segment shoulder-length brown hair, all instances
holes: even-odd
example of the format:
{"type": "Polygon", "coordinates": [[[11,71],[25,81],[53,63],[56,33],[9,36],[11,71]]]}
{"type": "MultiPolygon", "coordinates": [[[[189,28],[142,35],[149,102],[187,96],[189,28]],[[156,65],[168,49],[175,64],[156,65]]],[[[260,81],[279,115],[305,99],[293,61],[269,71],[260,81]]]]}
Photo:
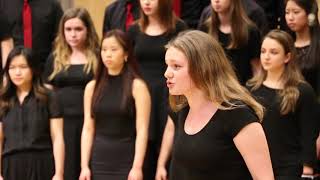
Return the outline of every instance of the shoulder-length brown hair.
{"type": "MultiPolygon", "coordinates": [[[[221,103],[220,109],[232,109],[241,106],[234,101],[241,101],[253,109],[260,120],[263,118],[263,107],[257,102],[255,100],[243,86],[241,86],[237,79],[234,71],[230,62],[227,58],[223,49],[219,43],[212,36],[200,31],[194,30],[192,31],[186,31],[179,34],[178,37],[170,41],[166,46],[166,48],[173,47],[183,52],[188,60],[189,69],[189,73],[192,80],[199,89],[203,90],[208,99],[216,102],[221,103]]],[[[169,99],[171,107],[176,112],[188,104],[185,96],[174,96],[170,95],[169,99]]]]}
{"type": "MultiPolygon", "coordinates": [[[[176,23],[178,20],[178,19],[174,13],[173,10],[172,0],[158,0],[158,12],[157,10],[159,20],[161,25],[166,28],[166,33],[170,33],[175,31],[176,23]]],[[[140,8],[140,17],[137,21],[142,32],[145,32],[146,28],[149,24],[149,20],[147,15],[145,15],[141,7],[140,8]]]]}
{"type": "MultiPolygon", "coordinates": [[[[231,19],[231,41],[227,48],[230,49],[238,48],[244,45],[248,42],[249,37],[249,33],[250,27],[255,27],[254,23],[251,21],[244,10],[241,0],[231,0],[230,3],[231,3],[230,7],[231,19]]],[[[218,30],[220,25],[220,21],[217,13],[211,8],[212,13],[210,17],[205,21],[205,24],[208,28],[208,33],[212,35],[213,37],[217,38],[218,36],[218,30]]]]}
{"type": "MultiPolygon", "coordinates": [[[[299,95],[298,84],[304,81],[296,62],[296,51],[294,46],[294,42],[291,36],[287,33],[283,31],[279,30],[273,30],[267,34],[263,39],[269,38],[274,40],[278,42],[283,48],[286,55],[290,55],[290,59],[285,65],[284,71],[282,73],[280,81],[283,83],[283,89],[279,90],[278,93],[281,98],[281,102],[280,113],[282,114],[286,114],[295,110],[296,105],[299,95]]],[[[249,80],[247,84],[251,89],[253,91],[259,88],[266,79],[267,73],[261,66],[260,72],[251,79],[249,80]]]]}
{"type": "Polygon", "coordinates": [[[57,37],[55,38],[54,45],[53,53],[54,61],[54,68],[52,74],[48,77],[51,81],[58,73],[62,71],[67,70],[70,65],[69,60],[72,51],[70,47],[67,43],[65,38],[64,29],[65,22],[71,19],[76,18],[80,19],[86,27],[87,31],[87,36],[86,38],[84,52],[87,58],[88,63],[84,66],[84,70],[86,73],[95,72],[97,67],[97,57],[99,53],[99,39],[95,29],[94,25],[90,16],[88,12],[85,8],[71,8],[66,11],[60,21],[59,26],[57,37]]]}
{"type": "Polygon", "coordinates": [[[14,105],[14,99],[16,95],[17,91],[17,87],[16,86],[12,81],[9,75],[9,68],[12,62],[15,57],[22,56],[26,59],[28,67],[30,68],[32,75],[32,82],[31,87],[32,85],[31,93],[33,93],[36,99],[42,103],[47,103],[49,90],[45,87],[42,81],[40,74],[41,71],[39,65],[39,60],[35,58],[34,53],[32,53],[31,49],[24,48],[23,46],[17,46],[9,53],[6,64],[3,71],[4,71],[4,77],[6,77],[7,81],[3,85],[0,90],[0,118],[2,118],[14,105]]]}

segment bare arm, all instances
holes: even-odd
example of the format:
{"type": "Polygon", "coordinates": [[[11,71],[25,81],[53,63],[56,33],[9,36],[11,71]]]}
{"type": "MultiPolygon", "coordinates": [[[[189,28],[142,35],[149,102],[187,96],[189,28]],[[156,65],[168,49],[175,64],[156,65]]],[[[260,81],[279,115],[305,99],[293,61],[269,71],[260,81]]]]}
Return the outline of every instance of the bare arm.
{"type": "Polygon", "coordinates": [[[3,180],[2,171],[2,159],[3,147],[4,139],[3,128],[3,124],[1,121],[0,126],[0,180],[3,180]]]}
{"type": "Polygon", "coordinates": [[[149,120],[151,108],[151,100],[150,95],[148,89],[146,85],[143,81],[139,79],[134,79],[133,84],[132,93],[135,100],[136,116],[136,132],[135,153],[132,168],[129,174],[128,179],[140,179],[142,180],[142,169],[145,155],[147,147],[148,138],[148,134],[149,120]]]}
{"type": "Polygon", "coordinates": [[[174,138],[175,130],[174,124],[171,118],[168,115],[168,118],[164,132],[162,141],[160,153],[158,159],[157,165],[156,180],[165,180],[169,179],[167,177],[166,165],[168,160],[171,153],[173,142],[174,138]]]}
{"type": "Polygon", "coordinates": [[[13,48],[13,40],[12,38],[8,38],[6,39],[2,41],[1,42],[2,61],[2,68],[4,68],[4,66],[5,66],[8,55],[13,48]]]}
{"type": "Polygon", "coordinates": [[[91,105],[93,92],[95,85],[95,81],[90,81],[87,85],[85,89],[84,96],[84,122],[81,137],[81,171],[80,178],[78,179],[85,180],[90,180],[91,176],[91,173],[89,168],[89,164],[91,153],[92,146],[95,132],[95,122],[93,118],[91,116],[91,105]]]}
{"type": "Polygon", "coordinates": [[[261,124],[257,123],[251,123],[246,126],[235,136],[233,140],[237,148],[241,154],[254,180],[274,180],[274,178],[271,161],[268,147],[265,135],[263,130],[261,124]]]}
{"type": "Polygon", "coordinates": [[[55,173],[54,177],[58,179],[63,179],[64,169],[64,160],[65,150],[63,134],[63,119],[61,118],[54,118],[50,119],[50,130],[53,147],[53,152],[55,164],[55,173]]]}

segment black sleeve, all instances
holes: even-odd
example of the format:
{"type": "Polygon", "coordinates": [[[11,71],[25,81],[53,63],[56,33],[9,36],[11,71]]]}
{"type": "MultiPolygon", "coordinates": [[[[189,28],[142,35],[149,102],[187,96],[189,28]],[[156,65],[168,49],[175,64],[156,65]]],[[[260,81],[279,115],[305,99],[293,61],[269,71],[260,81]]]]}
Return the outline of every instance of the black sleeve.
{"type": "Polygon", "coordinates": [[[302,154],[302,161],[303,163],[311,166],[314,167],[315,162],[316,158],[316,140],[318,136],[319,130],[319,125],[318,121],[319,113],[319,105],[316,100],[316,96],[311,86],[307,84],[300,84],[299,87],[300,94],[299,97],[296,110],[297,110],[298,121],[301,128],[300,133],[301,131],[302,154]]]}
{"type": "Polygon", "coordinates": [[[247,106],[243,106],[230,110],[225,110],[228,111],[228,118],[225,119],[226,123],[224,129],[225,127],[225,131],[230,137],[234,138],[243,128],[249,124],[254,122],[258,122],[258,118],[252,109],[251,109],[247,106]]]}
{"type": "Polygon", "coordinates": [[[0,26],[1,24],[0,33],[0,41],[1,41],[10,37],[11,36],[9,22],[7,21],[7,17],[3,14],[5,13],[0,12],[0,26]]]}
{"type": "Polygon", "coordinates": [[[255,27],[250,27],[249,31],[248,48],[251,50],[249,56],[249,60],[250,60],[261,57],[260,56],[261,42],[261,35],[259,30],[255,27]]]}
{"type": "Polygon", "coordinates": [[[43,82],[51,84],[49,83],[51,83],[49,79],[49,77],[53,71],[54,63],[53,65],[54,59],[54,58],[52,54],[50,54],[47,59],[46,61],[42,75],[42,78],[43,82]]]}
{"type": "Polygon", "coordinates": [[[59,105],[57,94],[53,91],[49,91],[48,98],[49,96],[48,100],[49,114],[50,119],[51,118],[61,118],[62,116],[62,111],[60,106],[59,105]]]}

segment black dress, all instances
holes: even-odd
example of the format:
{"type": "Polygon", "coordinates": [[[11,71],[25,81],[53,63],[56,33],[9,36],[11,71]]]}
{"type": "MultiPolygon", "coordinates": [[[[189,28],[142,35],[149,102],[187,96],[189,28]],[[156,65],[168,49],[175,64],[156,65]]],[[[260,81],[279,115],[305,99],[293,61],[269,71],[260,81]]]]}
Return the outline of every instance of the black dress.
{"type": "Polygon", "coordinates": [[[234,143],[233,138],[240,132],[242,128],[251,123],[259,121],[258,119],[252,110],[248,106],[245,106],[230,110],[218,110],[206,125],[198,133],[191,135],[187,134],[184,129],[184,125],[190,107],[186,107],[177,113],[171,116],[174,122],[175,128],[175,136],[173,145],[171,166],[170,169],[170,180],[251,180],[252,178],[243,158],[234,143]]]}
{"type": "Polygon", "coordinates": [[[303,63],[303,61],[307,61],[307,59],[305,58],[308,52],[309,52],[310,46],[308,45],[309,46],[300,47],[296,47],[298,58],[298,64],[305,79],[312,87],[315,91],[318,97],[320,96],[320,69],[319,65],[311,66],[302,65],[307,63],[303,63]]]}
{"type": "Polygon", "coordinates": [[[2,175],[5,180],[19,180],[23,179],[34,180],[51,180],[55,172],[52,142],[50,134],[50,124],[51,118],[61,118],[61,112],[57,101],[56,94],[50,91],[47,103],[39,101],[31,91],[25,98],[21,105],[17,97],[14,97],[14,101],[13,107],[9,109],[7,113],[0,118],[0,122],[3,127],[3,132],[4,136],[2,158],[2,175]]]}
{"type": "Polygon", "coordinates": [[[126,104],[123,105],[122,101],[123,85],[122,86],[123,77],[120,75],[116,76],[110,76],[107,86],[103,91],[103,95],[93,111],[95,122],[95,135],[93,143],[91,160],[90,163],[93,180],[126,180],[133,163],[135,151],[136,128],[135,113],[135,106],[133,96],[130,97],[126,104]]]}
{"type": "Polygon", "coordinates": [[[168,90],[165,82],[164,73],[166,68],[165,59],[165,45],[180,32],[184,30],[186,26],[183,22],[179,21],[176,24],[176,28],[174,32],[168,33],[164,33],[160,35],[155,36],[151,36],[141,31],[139,25],[135,24],[130,27],[128,31],[129,36],[132,38],[134,45],[134,52],[143,78],[147,84],[150,92],[151,98],[151,112],[150,117],[148,145],[146,156],[144,164],[144,180],[153,180],[155,174],[156,164],[158,156],[158,149],[160,149],[163,131],[165,126],[168,114],[167,110],[168,108],[167,102],[168,96],[168,90]]]}
{"type": "Polygon", "coordinates": [[[318,127],[316,111],[317,106],[314,92],[310,86],[306,84],[300,84],[298,88],[300,94],[296,106],[295,111],[285,115],[280,115],[280,104],[281,100],[278,94],[278,90],[261,85],[261,87],[252,92],[257,99],[266,109],[265,115],[262,123],[266,136],[269,148],[274,174],[277,179],[285,179],[292,180],[301,177],[303,164],[313,167],[316,159],[316,140],[318,133],[318,127]]]}
{"type": "MultiPolygon", "coordinates": [[[[80,64],[76,65],[72,65],[65,71],[59,73],[55,76],[53,80],[49,81],[50,84],[53,85],[58,97],[60,105],[63,110],[64,125],[63,123],[64,130],[65,150],[65,167],[64,176],[65,180],[74,180],[79,178],[81,168],[80,165],[80,142],[84,116],[83,113],[83,96],[85,87],[88,82],[93,78],[93,74],[91,73],[88,74],[83,71],[84,64],[80,64]]],[[[46,65],[45,73],[45,77],[47,80],[52,71],[52,60],[50,57],[46,65]]]]}

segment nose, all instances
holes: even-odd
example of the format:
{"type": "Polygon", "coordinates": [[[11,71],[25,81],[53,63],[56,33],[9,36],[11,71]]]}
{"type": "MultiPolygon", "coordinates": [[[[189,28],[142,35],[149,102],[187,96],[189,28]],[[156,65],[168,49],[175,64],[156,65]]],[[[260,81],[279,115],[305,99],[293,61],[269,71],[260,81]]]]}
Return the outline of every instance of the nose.
{"type": "Polygon", "coordinates": [[[261,59],[264,58],[262,59],[269,60],[270,56],[271,55],[267,52],[265,52],[264,54],[263,52],[261,59]]]}
{"type": "Polygon", "coordinates": [[[145,5],[149,4],[150,2],[150,0],[141,0],[141,3],[145,5]]]}
{"type": "Polygon", "coordinates": [[[76,31],[75,30],[71,30],[71,36],[74,37],[76,36],[76,31]]]}
{"type": "Polygon", "coordinates": [[[15,68],[14,74],[17,76],[21,75],[21,68],[15,68]]]}
{"type": "Polygon", "coordinates": [[[294,18],[293,13],[289,12],[287,15],[288,20],[292,21],[294,18]]]}
{"type": "Polygon", "coordinates": [[[173,74],[171,71],[169,67],[167,67],[165,72],[164,75],[165,78],[168,79],[172,78],[173,74]]]}

